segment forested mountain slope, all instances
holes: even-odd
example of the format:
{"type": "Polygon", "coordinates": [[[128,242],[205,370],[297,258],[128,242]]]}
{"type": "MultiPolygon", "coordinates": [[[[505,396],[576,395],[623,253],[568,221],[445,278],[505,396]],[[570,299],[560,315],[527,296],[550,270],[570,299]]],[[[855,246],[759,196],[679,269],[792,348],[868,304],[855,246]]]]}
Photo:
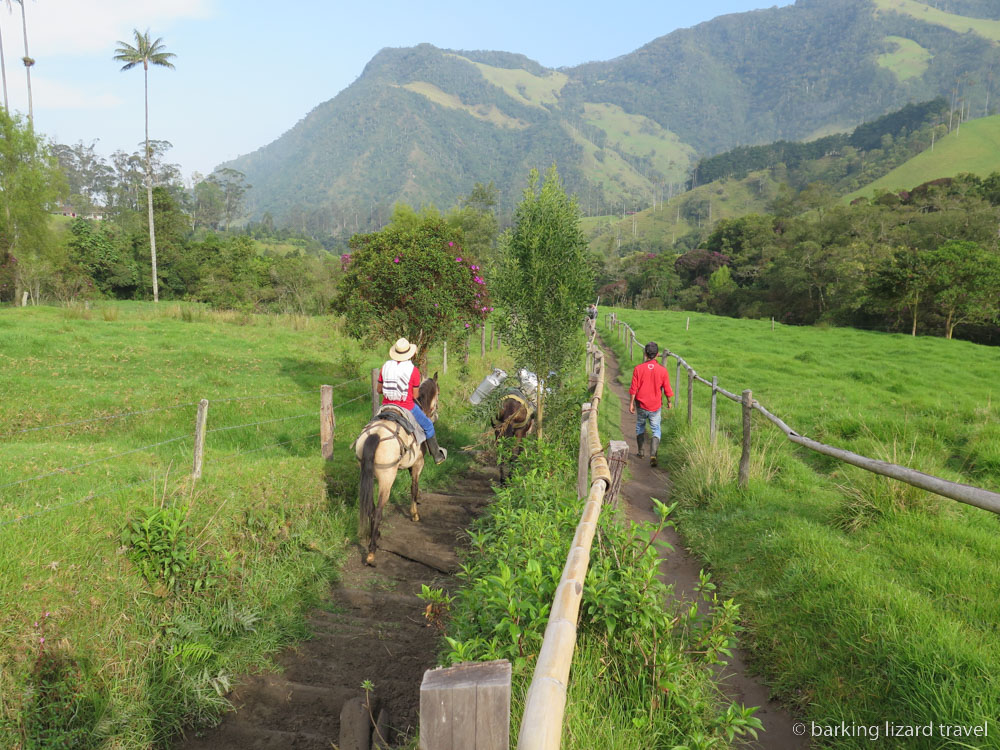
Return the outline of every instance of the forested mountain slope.
{"type": "Polygon", "coordinates": [[[269,212],[277,219],[318,234],[345,233],[383,222],[396,201],[450,205],[479,181],[494,181],[500,190],[500,212],[512,210],[529,168],[557,163],[567,188],[578,193],[584,213],[597,215],[650,206],[681,187],[696,159],[739,145],[803,139],[848,129],[911,101],[926,101],[939,95],[980,115],[987,110],[1000,37],[997,3],[985,0],[937,0],[935,8],[915,0],[800,0],[793,6],[730,15],[660,37],[636,51],[610,61],[551,71],[516,53],[442,50],[429,45],[380,51],[351,86],[317,107],[275,142],[226,164],[245,173],[253,186],[248,203],[254,216],[269,212]]]}

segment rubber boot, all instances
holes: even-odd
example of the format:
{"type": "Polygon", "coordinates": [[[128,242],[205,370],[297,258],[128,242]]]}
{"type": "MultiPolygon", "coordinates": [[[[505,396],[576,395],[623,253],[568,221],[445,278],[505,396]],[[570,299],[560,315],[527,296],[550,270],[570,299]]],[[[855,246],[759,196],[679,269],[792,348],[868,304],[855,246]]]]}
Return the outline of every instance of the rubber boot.
{"type": "Polygon", "coordinates": [[[643,458],[644,456],[643,446],[644,444],[645,433],[639,433],[636,438],[638,448],[638,452],[637,454],[638,458],[643,458]]]}
{"type": "Polygon", "coordinates": [[[655,467],[658,465],[658,461],[657,456],[660,439],[655,436],[651,438],[650,462],[650,466],[655,467]]]}
{"type": "Polygon", "coordinates": [[[425,441],[428,453],[434,460],[436,464],[441,464],[447,459],[447,450],[439,446],[435,437],[428,437],[425,441]]]}

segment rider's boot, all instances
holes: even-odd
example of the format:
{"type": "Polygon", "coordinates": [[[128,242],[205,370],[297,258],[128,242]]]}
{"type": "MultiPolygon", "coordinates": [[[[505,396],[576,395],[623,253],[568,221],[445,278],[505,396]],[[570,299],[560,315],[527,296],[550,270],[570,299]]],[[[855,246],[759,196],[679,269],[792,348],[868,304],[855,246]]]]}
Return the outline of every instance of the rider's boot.
{"type": "Polygon", "coordinates": [[[425,440],[425,444],[429,455],[433,458],[436,464],[441,464],[447,459],[447,450],[439,446],[435,437],[430,437],[425,440]]]}
{"type": "Polygon", "coordinates": [[[639,433],[636,438],[638,448],[638,452],[637,454],[638,458],[643,458],[644,456],[643,448],[645,433],[639,433]]]}
{"type": "Polygon", "coordinates": [[[651,440],[650,461],[650,465],[655,468],[658,464],[658,458],[657,456],[660,439],[654,436],[651,440]]]}

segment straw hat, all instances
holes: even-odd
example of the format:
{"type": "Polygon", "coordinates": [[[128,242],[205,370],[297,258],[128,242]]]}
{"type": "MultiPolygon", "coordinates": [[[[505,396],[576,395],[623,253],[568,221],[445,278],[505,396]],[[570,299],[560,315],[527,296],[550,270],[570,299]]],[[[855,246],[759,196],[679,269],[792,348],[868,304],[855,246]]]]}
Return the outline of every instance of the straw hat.
{"type": "Polygon", "coordinates": [[[390,359],[397,361],[405,361],[411,359],[415,354],[417,350],[417,346],[410,343],[406,338],[400,337],[395,344],[390,350],[389,355],[390,359]]]}

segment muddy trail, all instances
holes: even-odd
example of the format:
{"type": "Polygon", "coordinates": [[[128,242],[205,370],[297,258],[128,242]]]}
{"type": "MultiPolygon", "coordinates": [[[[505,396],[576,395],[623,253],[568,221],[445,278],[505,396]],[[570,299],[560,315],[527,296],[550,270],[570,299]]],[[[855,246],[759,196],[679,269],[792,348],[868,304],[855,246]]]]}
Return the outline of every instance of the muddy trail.
{"type": "MultiPolygon", "coordinates": [[[[763,722],[765,732],[759,734],[759,740],[742,743],[741,747],[781,750],[796,750],[809,747],[808,740],[795,734],[796,721],[783,705],[771,699],[769,689],[748,671],[743,650],[735,649],[728,665],[718,673],[721,687],[730,700],[748,706],[759,706],[756,716],[763,722]]],[[[623,506],[628,518],[637,522],[656,522],[657,518],[651,498],[666,502],[670,492],[670,477],[664,469],[650,467],[648,455],[648,443],[646,458],[638,459],[635,432],[635,416],[628,411],[630,398],[627,389],[617,381],[621,370],[615,355],[605,347],[607,367],[606,384],[618,396],[621,407],[620,421],[622,433],[629,446],[629,469],[632,477],[622,485],[622,495],[626,501],[623,506]]],[[[671,526],[660,532],[673,549],[665,553],[660,565],[660,574],[663,581],[672,586],[676,601],[689,603],[696,599],[695,587],[699,581],[699,573],[704,566],[686,547],[679,533],[671,526]]],[[[668,411],[664,402],[663,419],[683,418],[678,410],[668,411]]],[[[661,464],[666,454],[666,447],[660,449],[661,464]]]]}
{"type": "Polygon", "coordinates": [[[419,687],[425,670],[434,667],[440,640],[438,631],[426,623],[424,602],[417,597],[422,584],[450,590],[458,564],[456,549],[462,545],[463,531],[491,500],[495,470],[475,465],[444,492],[422,492],[419,524],[408,520],[409,499],[403,507],[387,506],[375,568],[363,565],[360,546],[351,551],[338,583],[321,609],[313,610],[308,621],[314,636],[278,657],[281,672],[246,677],[229,697],[238,709],[227,715],[218,727],[177,743],[174,750],[368,750],[370,731],[376,747],[396,747],[416,734],[419,710],[419,687]],[[364,680],[374,684],[369,707],[365,702],[364,680]],[[371,732],[372,719],[378,721],[378,732],[371,732]]]}

